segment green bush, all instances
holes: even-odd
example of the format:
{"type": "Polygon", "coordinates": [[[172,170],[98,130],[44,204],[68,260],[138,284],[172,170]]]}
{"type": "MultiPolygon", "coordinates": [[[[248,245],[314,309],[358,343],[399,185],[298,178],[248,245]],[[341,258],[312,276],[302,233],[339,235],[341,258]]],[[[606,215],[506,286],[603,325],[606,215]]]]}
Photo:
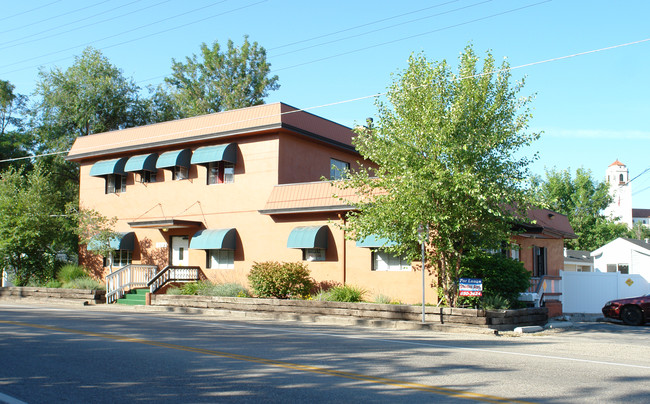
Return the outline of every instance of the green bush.
{"type": "Polygon", "coordinates": [[[250,297],[250,294],[247,289],[243,286],[237,283],[226,283],[222,284],[210,284],[203,288],[199,289],[198,294],[206,296],[235,297],[250,297]]]}
{"type": "Polygon", "coordinates": [[[298,262],[296,263],[283,263],[267,261],[260,263],[255,262],[248,276],[248,279],[255,294],[260,297],[273,297],[284,299],[291,297],[303,297],[308,295],[314,284],[306,264],[298,262]]]}
{"type": "Polygon", "coordinates": [[[326,291],[322,290],[315,296],[314,300],[323,301],[350,302],[364,302],[363,297],[366,293],[366,291],[360,288],[354,286],[346,285],[339,285],[333,287],[326,291]]]}
{"type": "Polygon", "coordinates": [[[82,289],[101,290],[105,290],[105,285],[91,278],[87,277],[77,278],[72,280],[68,282],[63,283],[62,287],[72,289],[82,289]]]}
{"type": "Polygon", "coordinates": [[[180,287],[181,293],[183,295],[197,295],[199,290],[203,287],[202,286],[199,282],[190,282],[192,283],[188,283],[182,284],[184,285],[180,287]]]}
{"type": "Polygon", "coordinates": [[[180,288],[176,287],[171,287],[167,289],[165,293],[169,295],[182,295],[182,292],[180,288]]]}
{"type": "Polygon", "coordinates": [[[62,287],[62,283],[59,281],[55,279],[48,281],[45,285],[45,287],[50,288],[60,288],[62,287]]]}
{"type": "Polygon", "coordinates": [[[58,271],[57,278],[61,283],[66,283],[76,279],[83,278],[87,278],[88,275],[85,269],[81,266],[73,264],[66,264],[58,271]]]}
{"type": "MultiPolygon", "coordinates": [[[[519,294],[526,291],[530,286],[530,274],[524,267],[523,263],[498,254],[490,254],[480,251],[468,255],[463,257],[461,265],[461,277],[476,278],[483,278],[483,300],[499,296],[509,302],[509,307],[517,306],[519,294]]],[[[464,304],[474,306],[480,305],[481,298],[475,297],[464,297],[459,299],[459,304],[464,304]]]]}
{"type": "Polygon", "coordinates": [[[381,304],[393,304],[395,303],[391,298],[390,296],[380,294],[374,297],[374,303],[381,304]]]}
{"type": "Polygon", "coordinates": [[[481,300],[481,305],[483,309],[490,310],[506,309],[510,308],[511,304],[507,299],[501,296],[495,295],[493,296],[484,296],[481,300]]]}

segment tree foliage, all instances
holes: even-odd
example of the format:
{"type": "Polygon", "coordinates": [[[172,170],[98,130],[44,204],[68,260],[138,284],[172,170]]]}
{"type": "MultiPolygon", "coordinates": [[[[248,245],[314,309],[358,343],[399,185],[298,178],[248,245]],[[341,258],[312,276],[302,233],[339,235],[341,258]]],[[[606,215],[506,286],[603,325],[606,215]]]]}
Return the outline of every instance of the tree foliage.
{"type": "Polygon", "coordinates": [[[31,172],[26,173],[22,170],[11,168],[2,173],[0,180],[0,238],[0,258],[3,268],[14,274],[16,285],[24,285],[31,281],[43,282],[54,277],[57,267],[56,255],[60,252],[71,254],[74,250],[69,236],[70,222],[59,208],[61,204],[61,194],[53,185],[50,174],[38,163],[31,172]]]}
{"type": "MultiPolygon", "coordinates": [[[[0,80],[0,160],[16,158],[26,157],[31,149],[32,145],[29,135],[25,132],[24,121],[24,117],[26,110],[27,97],[14,92],[15,86],[8,81],[0,80]]],[[[21,162],[0,163],[0,168],[6,168],[11,165],[17,167],[26,164],[26,160],[21,162]]]]}
{"type": "MultiPolygon", "coordinates": [[[[94,210],[79,207],[81,208],[73,214],[77,225],[74,232],[78,235],[80,244],[86,245],[89,252],[95,255],[103,257],[110,257],[115,249],[111,244],[121,235],[113,229],[117,221],[117,217],[109,218],[94,210]]],[[[109,264],[112,273],[112,258],[109,264]]]]}
{"type": "Polygon", "coordinates": [[[186,57],[185,64],[172,59],[172,76],[165,79],[171,90],[171,95],[181,116],[188,117],[263,104],[268,92],[279,88],[277,75],[270,76],[270,65],[266,60],[266,50],[256,42],[250,43],[246,35],[243,44],[238,49],[230,39],[227,43],[227,48],[223,53],[217,41],[213,42],[212,47],[202,42],[200,56],[194,54],[190,57],[186,57]]]}
{"type": "Polygon", "coordinates": [[[603,211],[612,201],[607,183],[595,181],[592,177],[591,171],[583,168],[578,168],[573,177],[569,169],[558,171],[554,169],[547,170],[545,180],[538,176],[532,177],[531,190],[534,196],[535,201],[547,208],[566,215],[578,238],[565,240],[565,246],[571,249],[592,251],[619,237],[628,235],[628,229],[625,224],[612,222],[604,216],[603,211]]]}
{"type": "Polygon", "coordinates": [[[517,98],[524,81],[511,85],[506,61],[498,69],[492,55],[488,52],[481,67],[473,48],[469,45],[460,56],[458,74],[453,73],[447,62],[431,63],[422,54],[410,56],[408,69],[395,75],[387,94],[388,102],[377,101],[377,125],[359,130],[354,144],[364,158],[376,164],[378,168],[364,167],[339,186],[356,189],[362,200],[356,204],[358,210],[350,213],[347,227],[357,239],[374,234],[399,243],[388,249],[397,254],[406,253],[417,260],[419,239],[417,230],[421,226],[427,229],[427,257],[450,304],[455,304],[461,258],[470,246],[493,248],[509,238],[512,221],[518,207],[527,206],[522,184],[527,177],[530,157],[515,157],[515,152],[538,138],[537,134],[525,132],[530,115],[527,107],[531,97],[517,98]]]}

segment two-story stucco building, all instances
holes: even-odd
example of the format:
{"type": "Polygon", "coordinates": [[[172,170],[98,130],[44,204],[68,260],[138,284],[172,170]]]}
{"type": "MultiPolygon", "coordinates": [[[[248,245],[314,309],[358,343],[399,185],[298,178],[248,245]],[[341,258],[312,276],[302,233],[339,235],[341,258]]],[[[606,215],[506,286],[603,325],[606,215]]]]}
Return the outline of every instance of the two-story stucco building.
{"type": "MultiPolygon", "coordinates": [[[[332,195],[355,198],[349,189],[344,194],[325,179],[337,178],[344,169],[355,169],[362,158],[352,145],[353,130],[282,103],[276,103],[82,137],[76,140],[66,159],[80,163],[80,205],[118,219],[116,229],[124,235],[115,244],[114,267],[144,264],[157,266],[156,272],[168,266],[197,266],[204,276],[215,281],[234,281],[246,284],[246,275],[256,261],[306,261],[316,281],[357,285],[367,290],[368,300],[380,294],[408,303],[421,302],[421,274],[403,260],[376,249],[382,246],[367,240],[361,243],[350,240],[339,226],[352,206],[345,205],[332,195]]],[[[546,211],[535,211],[537,224],[527,226],[524,233],[514,238],[516,255],[535,275],[554,273],[562,269],[563,238],[573,233],[565,217],[546,211]]],[[[81,253],[82,264],[95,268],[98,276],[106,276],[109,270],[95,256],[81,253]]],[[[436,303],[434,279],[427,274],[426,302],[436,303]]]]}

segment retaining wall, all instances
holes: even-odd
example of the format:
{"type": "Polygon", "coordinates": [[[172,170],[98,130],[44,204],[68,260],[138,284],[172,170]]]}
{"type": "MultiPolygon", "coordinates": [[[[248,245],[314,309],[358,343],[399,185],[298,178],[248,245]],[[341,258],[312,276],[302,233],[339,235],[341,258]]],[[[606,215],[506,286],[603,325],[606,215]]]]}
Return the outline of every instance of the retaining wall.
{"type": "MultiPolygon", "coordinates": [[[[399,305],[364,303],[352,303],[252,298],[242,298],[172,295],[151,295],[151,305],[159,306],[216,309],[237,312],[244,312],[269,313],[293,315],[317,315],[339,317],[354,317],[364,319],[391,320],[418,322],[422,320],[422,307],[415,305],[399,305]]],[[[548,321],[548,313],[546,308],[533,308],[513,310],[485,310],[454,308],[448,308],[425,306],[425,322],[436,324],[471,325],[498,330],[511,330],[518,326],[543,325],[548,321]]]]}
{"type": "Polygon", "coordinates": [[[36,287],[0,287],[0,299],[18,299],[22,298],[38,300],[55,299],[65,301],[77,302],[83,304],[91,304],[106,303],[105,295],[107,291],[101,290],[71,289],[36,287]]]}

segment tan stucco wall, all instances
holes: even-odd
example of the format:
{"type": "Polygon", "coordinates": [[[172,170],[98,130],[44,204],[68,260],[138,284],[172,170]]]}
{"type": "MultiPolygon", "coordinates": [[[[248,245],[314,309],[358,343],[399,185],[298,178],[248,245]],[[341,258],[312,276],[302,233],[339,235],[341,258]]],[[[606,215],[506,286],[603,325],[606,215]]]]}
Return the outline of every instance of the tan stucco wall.
{"type": "MultiPolygon", "coordinates": [[[[211,229],[237,228],[234,269],[206,269],[206,251],[189,249],[189,265],[200,266],[207,277],[214,281],[234,281],[246,284],[246,276],[254,262],[269,261],[302,261],[301,249],[291,249],[286,246],[289,235],[296,226],[328,225],[329,233],[326,261],[307,263],[314,279],[319,282],[344,283],[361,287],[367,291],[366,299],[371,300],[380,294],[407,303],[421,303],[421,272],[375,272],[371,270],[371,251],[366,248],[357,248],[354,241],[346,241],[342,230],[335,225],[339,220],[338,214],[295,214],[270,216],[258,212],[263,209],[274,186],[280,183],[316,181],[329,176],[330,158],[349,161],[354,168],[359,155],[282,133],[273,133],[231,140],[239,144],[234,184],[207,185],[206,167],[192,165],[187,180],[171,181],[171,171],[158,169],[157,182],[146,184],[136,182],[134,174],[128,174],[126,192],[118,194],[105,194],[105,178],[89,176],[91,166],[98,160],[89,160],[81,163],[80,199],[83,207],[95,209],[108,217],[118,217],[116,230],[122,232],[135,231],[137,241],[133,256],[133,263],[155,264],[162,268],[169,263],[169,245],[171,236],[191,236],[203,227],[211,229]],[[202,227],[169,230],[130,228],[128,222],[167,219],[171,218],[202,223],[202,227]]],[[[427,302],[434,303],[436,294],[431,287],[432,279],[427,275],[427,302]]],[[[158,153],[184,148],[177,146],[154,151],[158,153]]],[[[191,146],[192,150],[204,145],[196,143],[191,146]]],[[[133,153],[123,157],[141,154],[133,153]]]]}

